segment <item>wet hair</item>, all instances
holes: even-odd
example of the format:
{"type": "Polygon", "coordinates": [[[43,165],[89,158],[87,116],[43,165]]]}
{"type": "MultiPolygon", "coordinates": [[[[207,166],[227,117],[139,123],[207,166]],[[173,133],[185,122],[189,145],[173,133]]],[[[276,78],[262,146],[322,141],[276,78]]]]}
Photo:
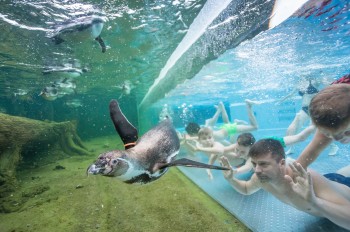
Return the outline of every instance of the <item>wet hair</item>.
{"type": "Polygon", "coordinates": [[[201,128],[198,132],[198,138],[199,138],[204,135],[212,135],[213,133],[213,132],[210,128],[206,127],[201,128]]]}
{"type": "Polygon", "coordinates": [[[282,145],[279,141],[274,139],[269,138],[267,139],[262,139],[258,141],[253,145],[249,151],[248,156],[248,157],[253,158],[255,158],[263,156],[270,154],[276,161],[277,162],[285,158],[285,152],[282,145]]]}
{"type": "Polygon", "coordinates": [[[187,126],[185,127],[185,131],[190,135],[192,136],[197,135],[200,129],[200,128],[199,124],[198,124],[194,122],[189,122],[187,126]]]}
{"type": "Polygon", "coordinates": [[[336,130],[340,128],[350,122],[350,101],[349,103],[350,95],[350,85],[346,84],[336,84],[328,87],[320,91],[311,101],[309,106],[309,110],[310,116],[312,120],[315,125],[336,130]]]}
{"type": "Polygon", "coordinates": [[[245,147],[252,146],[255,142],[256,140],[254,136],[250,133],[244,133],[240,134],[237,138],[237,141],[238,145],[244,146],[245,147]]]}

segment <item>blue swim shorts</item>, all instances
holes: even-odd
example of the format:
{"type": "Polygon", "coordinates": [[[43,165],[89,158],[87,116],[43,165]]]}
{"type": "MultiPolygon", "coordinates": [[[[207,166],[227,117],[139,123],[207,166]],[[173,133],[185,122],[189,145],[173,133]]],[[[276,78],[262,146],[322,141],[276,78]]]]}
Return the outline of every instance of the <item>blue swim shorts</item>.
{"type": "Polygon", "coordinates": [[[334,181],[345,185],[349,187],[350,187],[350,177],[346,177],[340,174],[336,173],[331,173],[323,175],[328,179],[332,181],[334,181]]]}

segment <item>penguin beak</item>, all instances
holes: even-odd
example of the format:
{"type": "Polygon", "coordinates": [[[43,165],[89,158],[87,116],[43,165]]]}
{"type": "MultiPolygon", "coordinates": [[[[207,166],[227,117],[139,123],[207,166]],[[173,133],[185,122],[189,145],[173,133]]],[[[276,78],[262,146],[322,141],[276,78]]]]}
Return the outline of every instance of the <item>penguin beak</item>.
{"type": "Polygon", "coordinates": [[[87,168],[87,172],[86,170],[87,175],[91,174],[96,175],[103,172],[104,170],[105,169],[94,164],[93,164],[91,165],[87,168]]]}

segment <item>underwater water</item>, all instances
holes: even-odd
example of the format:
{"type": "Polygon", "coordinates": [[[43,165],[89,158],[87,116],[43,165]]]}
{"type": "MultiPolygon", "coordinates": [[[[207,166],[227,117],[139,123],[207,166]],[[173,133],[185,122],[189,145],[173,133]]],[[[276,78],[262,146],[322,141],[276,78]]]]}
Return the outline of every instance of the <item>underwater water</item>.
{"type": "MultiPolygon", "coordinates": [[[[81,1],[20,1],[6,0],[0,2],[0,117],[0,231],[250,231],[342,231],[343,229],[326,220],[307,215],[281,203],[269,195],[260,191],[254,196],[241,196],[230,187],[223,177],[221,171],[213,171],[214,179],[209,181],[204,169],[173,168],[159,180],[149,185],[131,186],[103,176],[86,176],[86,170],[100,153],[123,147],[110,119],[108,105],[111,99],[117,99],[126,117],[142,134],[157,124],[164,115],[171,117],[174,127],[181,132],[189,122],[194,121],[202,125],[214,114],[218,103],[222,101],[231,119],[248,120],[244,100],[249,99],[258,102],[252,107],[260,129],[252,133],[259,139],[268,136],[284,136],[287,128],[301,108],[302,97],[296,93],[282,102],[278,102],[296,89],[305,88],[310,80],[320,90],[349,72],[350,54],[350,4],[348,0],[311,0],[284,22],[269,30],[264,27],[269,18],[274,1],[260,0],[218,1],[193,0],[81,1]],[[94,17],[104,21],[101,35],[107,50],[87,32],[88,39],[79,37],[94,17]],[[165,81],[152,88],[180,44],[183,53],[164,76],[165,81]],[[52,38],[58,33],[69,38],[60,44],[52,38]],[[151,100],[140,106],[150,90],[151,100]],[[285,215],[278,223],[274,220],[281,214],[285,215]],[[216,10],[211,4],[225,6],[216,10]],[[290,221],[299,222],[291,226],[290,221]]],[[[349,146],[336,143],[339,149],[336,155],[329,157],[327,149],[311,167],[322,173],[333,172],[350,162],[349,146]]],[[[290,157],[295,159],[311,139],[296,145],[290,157]]],[[[200,153],[193,157],[188,155],[186,150],[182,149],[180,155],[208,163],[207,157],[200,153]]]]}

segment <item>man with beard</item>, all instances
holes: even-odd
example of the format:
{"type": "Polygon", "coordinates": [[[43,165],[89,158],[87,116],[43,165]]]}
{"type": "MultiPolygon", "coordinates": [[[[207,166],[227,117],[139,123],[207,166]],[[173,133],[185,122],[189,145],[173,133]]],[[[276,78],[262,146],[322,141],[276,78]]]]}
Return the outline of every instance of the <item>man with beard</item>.
{"type": "MultiPolygon", "coordinates": [[[[251,148],[248,154],[254,167],[254,173],[248,181],[239,180],[234,177],[232,167],[230,171],[224,171],[224,176],[235,190],[242,194],[247,195],[252,194],[260,189],[266,190],[283,202],[312,215],[326,218],[338,225],[349,230],[350,228],[350,210],[350,178],[343,179],[338,182],[330,180],[309,168],[307,172],[299,163],[295,162],[289,164],[286,162],[284,149],[279,141],[272,139],[264,139],[255,143],[251,148]]],[[[221,159],[221,165],[228,168],[231,167],[227,159],[223,156],[221,159]]]]}

